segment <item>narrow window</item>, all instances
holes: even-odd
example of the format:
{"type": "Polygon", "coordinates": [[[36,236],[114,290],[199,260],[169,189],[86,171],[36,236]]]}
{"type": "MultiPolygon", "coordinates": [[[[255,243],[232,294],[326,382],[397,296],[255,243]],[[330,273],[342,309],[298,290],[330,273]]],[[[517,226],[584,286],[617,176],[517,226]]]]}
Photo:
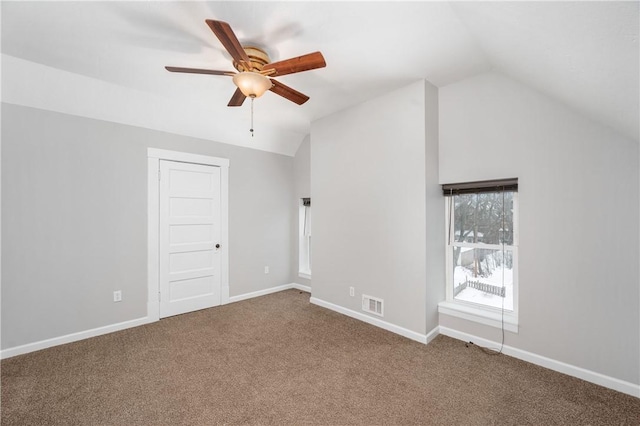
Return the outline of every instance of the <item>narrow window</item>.
{"type": "Polygon", "coordinates": [[[447,267],[447,301],[492,311],[500,311],[509,313],[516,317],[517,299],[517,179],[442,185],[446,201],[447,267]]]}
{"type": "Polygon", "coordinates": [[[311,212],[311,203],[310,198],[303,198],[300,200],[299,213],[299,277],[310,279],[311,277],[311,212]]]}

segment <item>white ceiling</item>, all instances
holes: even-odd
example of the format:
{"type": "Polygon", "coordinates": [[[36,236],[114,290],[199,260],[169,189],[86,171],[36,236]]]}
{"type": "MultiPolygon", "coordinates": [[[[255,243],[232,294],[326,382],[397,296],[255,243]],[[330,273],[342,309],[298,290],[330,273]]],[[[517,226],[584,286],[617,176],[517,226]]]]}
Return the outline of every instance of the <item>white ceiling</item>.
{"type": "Polygon", "coordinates": [[[24,2],[2,1],[2,101],[131,124],[291,155],[308,132],[311,121],[423,78],[440,87],[491,70],[499,71],[572,107],[588,117],[611,127],[638,141],[640,60],[638,40],[639,2],[279,2],[257,1],[227,2],[24,2]],[[225,106],[235,88],[228,77],[168,73],[164,65],[231,70],[230,58],[203,20],[208,19],[228,21],[242,43],[264,46],[274,61],[320,50],[326,58],[327,68],[280,77],[280,81],[310,96],[310,101],[300,107],[270,92],[255,102],[255,138],[249,138],[249,101],[239,109],[225,106]]]}

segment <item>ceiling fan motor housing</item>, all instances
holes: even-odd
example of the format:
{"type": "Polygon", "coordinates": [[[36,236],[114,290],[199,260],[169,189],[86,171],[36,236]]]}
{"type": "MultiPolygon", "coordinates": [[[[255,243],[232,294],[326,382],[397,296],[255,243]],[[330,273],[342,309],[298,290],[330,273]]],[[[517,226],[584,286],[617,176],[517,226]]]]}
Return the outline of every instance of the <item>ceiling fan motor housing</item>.
{"type": "MultiPolygon", "coordinates": [[[[252,69],[247,71],[260,72],[266,64],[271,63],[270,59],[268,55],[264,50],[254,46],[243,46],[243,50],[245,51],[251,62],[252,69]]],[[[240,72],[245,71],[241,65],[234,60],[232,65],[240,72]]]]}

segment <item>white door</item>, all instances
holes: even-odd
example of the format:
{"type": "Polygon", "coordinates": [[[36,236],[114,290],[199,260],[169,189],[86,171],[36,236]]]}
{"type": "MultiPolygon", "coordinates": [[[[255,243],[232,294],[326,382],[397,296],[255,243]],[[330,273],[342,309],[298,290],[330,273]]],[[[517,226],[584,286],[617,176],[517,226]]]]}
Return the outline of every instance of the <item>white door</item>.
{"type": "Polygon", "coordinates": [[[220,167],[160,160],[160,219],[159,223],[160,297],[160,318],[220,305],[221,301],[221,249],[220,244],[221,230],[220,167]]]}

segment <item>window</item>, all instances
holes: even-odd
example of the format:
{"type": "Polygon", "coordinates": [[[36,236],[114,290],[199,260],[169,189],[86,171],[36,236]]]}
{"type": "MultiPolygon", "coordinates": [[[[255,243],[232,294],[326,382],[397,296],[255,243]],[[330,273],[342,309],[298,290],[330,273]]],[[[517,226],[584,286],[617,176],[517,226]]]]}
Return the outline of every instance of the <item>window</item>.
{"type": "Polygon", "coordinates": [[[500,320],[501,327],[506,319],[512,326],[517,324],[517,178],[508,180],[477,182],[459,184],[443,185],[443,192],[446,201],[447,269],[447,303],[441,305],[441,312],[474,320],[473,316],[484,318],[479,322],[499,326],[493,320],[500,320]],[[450,312],[452,310],[467,313],[465,316],[450,312]]]}
{"type": "Polygon", "coordinates": [[[299,207],[299,277],[310,279],[311,277],[311,203],[310,198],[302,198],[299,207]]]}

